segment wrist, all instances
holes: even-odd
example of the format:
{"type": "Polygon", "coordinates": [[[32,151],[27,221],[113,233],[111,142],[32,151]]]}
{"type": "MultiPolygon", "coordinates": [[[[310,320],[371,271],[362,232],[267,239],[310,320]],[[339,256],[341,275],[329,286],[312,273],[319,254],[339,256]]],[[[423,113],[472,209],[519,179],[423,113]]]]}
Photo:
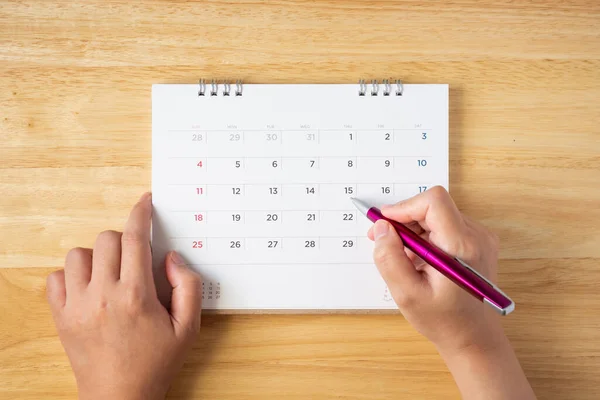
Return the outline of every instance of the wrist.
{"type": "Polygon", "coordinates": [[[505,334],[499,316],[487,309],[480,318],[463,320],[438,341],[434,343],[439,353],[444,359],[448,359],[458,357],[463,358],[467,356],[493,353],[506,346],[510,346],[508,339],[505,334]]]}
{"type": "Polygon", "coordinates": [[[109,386],[109,387],[96,388],[82,387],[78,389],[79,397],[78,395],[79,400],[112,400],[116,399],[129,400],[164,400],[166,396],[166,390],[164,391],[157,388],[157,390],[152,390],[152,388],[146,388],[143,390],[138,390],[126,388],[118,388],[109,386]]]}
{"type": "Polygon", "coordinates": [[[502,333],[491,340],[477,341],[460,349],[439,349],[441,355],[453,376],[464,399],[492,399],[496,400],[519,399],[527,400],[536,398],[507,337],[502,333]]]}
{"type": "Polygon", "coordinates": [[[78,400],[112,400],[116,399],[127,400],[164,400],[166,396],[162,395],[155,395],[147,396],[143,394],[139,393],[120,393],[122,392],[114,393],[110,392],[96,393],[90,393],[82,391],[79,391],[78,400]]]}
{"type": "Polygon", "coordinates": [[[494,359],[498,354],[503,354],[508,350],[512,350],[508,339],[502,331],[491,335],[460,346],[452,347],[437,347],[438,352],[449,367],[455,364],[463,364],[471,360],[494,359]]]}

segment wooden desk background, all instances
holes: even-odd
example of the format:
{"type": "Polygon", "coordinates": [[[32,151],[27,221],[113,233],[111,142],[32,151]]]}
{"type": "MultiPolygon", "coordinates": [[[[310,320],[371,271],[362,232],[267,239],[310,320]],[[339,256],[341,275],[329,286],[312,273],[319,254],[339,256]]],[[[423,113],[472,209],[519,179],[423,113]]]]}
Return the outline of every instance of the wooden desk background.
{"type": "MultiPolygon", "coordinates": [[[[76,245],[91,246],[98,231],[121,228],[129,209],[140,193],[150,188],[151,83],[195,83],[199,77],[241,79],[250,83],[345,83],[374,78],[397,77],[409,83],[450,83],[450,131],[451,191],[461,209],[498,232],[502,240],[500,283],[517,301],[516,313],[505,319],[506,330],[540,399],[599,399],[600,393],[600,6],[597,1],[516,1],[505,4],[477,0],[424,2],[364,1],[179,2],[118,0],[112,1],[5,1],[0,4],[0,276],[0,399],[75,398],[76,388],[45,303],[45,275],[62,265],[65,252],[76,245]]],[[[398,316],[237,316],[207,316],[195,348],[169,395],[173,398],[246,399],[290,398],[404,399],[459,398],[458,390],[433,347],[398,316]]]]}

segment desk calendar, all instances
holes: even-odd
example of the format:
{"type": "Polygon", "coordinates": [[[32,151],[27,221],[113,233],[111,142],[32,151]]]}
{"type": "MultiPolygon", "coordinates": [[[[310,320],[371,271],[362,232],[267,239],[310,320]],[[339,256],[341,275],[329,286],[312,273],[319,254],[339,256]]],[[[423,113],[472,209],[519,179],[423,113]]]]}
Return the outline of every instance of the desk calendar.
{"type": "Polygon", "coordinates": [[[203,308],[225,310],[345,310],[394,309],[395,305],[372,260],[372,244],[365,235],[371,223],[354,209],[350,196],[378,205],[397,202],[439,184],[448,188],[448,85],[404,85],[400,83],[329,85],[279,85],[201,84],[152,85],[152,129],[153,251],[155,265],[161,265],[168,250],[177,250],[203,277],[203,308]]]}

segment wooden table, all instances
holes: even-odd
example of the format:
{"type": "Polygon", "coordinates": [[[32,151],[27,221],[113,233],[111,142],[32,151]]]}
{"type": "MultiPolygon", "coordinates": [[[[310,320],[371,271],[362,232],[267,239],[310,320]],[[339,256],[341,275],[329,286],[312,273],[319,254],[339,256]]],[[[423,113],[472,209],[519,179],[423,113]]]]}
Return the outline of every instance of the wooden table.
{"type": "MultiPolygon", "coordinates": [[[[600,391],[600,5],[596,0],[512,2],[505,4],[477,0],[424,2],[364,1],[180,2],[114,0],[104,1],[3,1],[0,8],[0,399],[75,398],[76,386],[45,303],[45,276],[62,265],[64,255],[72,246],[91,246],[98,231],[121,228],[130,206],[143,191],[150,189],[151,139],[150,90],[153,83],[194,83],[200,77],[243,80],[250,83],[346,83],[364,79],[395,77],[410,83],[448,83],[450,87],[450,132],[451,192],[462,210],[495,230],[502,239],[500,283],[517,301],[517,311],[505,320],[506,330],[540,399],[599,399],[600,391]]],[[[193,352],[169,395],[173,398],[224,399],[312,398],[393,399],[459,398],[457,389],[435,349],[400,316],[321,315],[303,316],[207,316],[193,352]]]]}

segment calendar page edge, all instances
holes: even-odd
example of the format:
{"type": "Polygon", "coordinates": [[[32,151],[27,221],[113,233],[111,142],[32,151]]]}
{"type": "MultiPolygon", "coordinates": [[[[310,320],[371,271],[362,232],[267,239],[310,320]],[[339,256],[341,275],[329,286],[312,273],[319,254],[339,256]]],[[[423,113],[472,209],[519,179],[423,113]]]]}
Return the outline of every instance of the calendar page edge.
{"type": "Polygon", "coordinates": [[[202,315],[402,315],[399,309],[395,308],[385,309],[306,309],[229,309],[211,308],[211,309],[202,309],[202,315]]]}

